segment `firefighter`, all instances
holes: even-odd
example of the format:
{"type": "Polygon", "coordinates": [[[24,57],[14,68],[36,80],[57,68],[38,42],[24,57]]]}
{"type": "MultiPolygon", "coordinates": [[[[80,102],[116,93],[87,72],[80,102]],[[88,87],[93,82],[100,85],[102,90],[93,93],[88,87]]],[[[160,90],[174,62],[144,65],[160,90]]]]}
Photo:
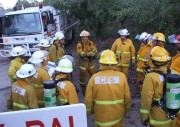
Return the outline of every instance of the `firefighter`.
{"type": "Polygon", "coordinates": [[[16,80],[16,73],[25,62],[23,58],[23,56],[26,52],[27,51],[23,48],[19,46],[17,46],[13,48],[11,52],[11,56],[16,58],[12,60],[10,64],[9,70],[8,71],[8,75],[10,78],[11,84],[13,84],[16,80]]]}
{"type": "Polygon", "coordinates": [[[116,66],[118,63],[116,59],[116,55],[110,50],[103,50],[105,51],[101,52],[99,61],[100,65],[100,71],[95,74],[91,77],[87,86],[85,98],[85,103],[88,116],[94,113],[94,121],[96,126],[99,127],[123,127],[123,121],[125,113],[129,111],[131,106],[130,101],[130,93],[129,88],[126,77],[122,72],[116,71],[116,66]]]}
{"type": "Polygon", "coordinates": [[[34,68],[32,64],[25,64],[20,67],[20,68],[16,73],[17,77],[17,81],[12,85],[12,87],[9,98],[8,99],[8,110],[14,110],[12,111],[20,110],[33,109],[38,108],[37,99],[34,89],[30,84],[32,79],[32,76],[36,73],[36,69],[34,68]]]}
{"type": "Polygon", "coordinates": [[[154,46],[156,47],[153,47],[150,53],[152,62],[154,66],[152,72],[151,72],[147,74],[143,83],[141,95],[141,102],[140,113],[142,121],[143,124],[146,125],[149,123],[151,127],[174,127],[175,125],[175,120],[171,120],[167,115],[165,111],[162,109],[160,101],[164,94],[163,87],[165,85],[164,83],[165,81],[164,76],[156,72],[161,72],[166,74],[168,69],[166,65],[171,58],[168,53],[164,48],[158,46],[154,46]]]}
{"type": "Polygon", "coordinates": [[[50,76],[43,66],[45,64],[42,62],[46,62],[46,58],[47,59],[43,51],[37,51],[35,52],[34,52],[29,60],[29,62],[33,64],[37,71],[37,73],[33,76],[32,81],[32,85],[35,90],[36,95],[38,100],[38,106],[41,108],[45,107],[44,94],[44,89],[43,82],[47,80],[51,80],[50,76]]]}
{"type": "Polygon", "coordinates": [[[166,43],[165,39],[165,35],[163,33],[157,32],[158,33],[154,33],[153,36],[154,42],[153,40],[154,46],[159,46],[164,48],[165,46],[165,41],[166,43]]]}
{"type": "Polygon", "coordinates": [[[42,39],[38,45],[41,50],[41,52],[42,50],[47,58],[46,61],[45,60],[43,66],[46,66],[48,62],[49,61],[50,61],[49,51],[50,45],[51,47],[50,40],[44,39],[42,39]]]}
{"type": "Polygon", "coordinates": [[[49,51],[50,61],[55,62],[53,63],[58,63],[58,62],[62,57],[65,53],[65,46],[64,48],[65,39],[64,34],[61,32],[56,32],[54,39],[53,37],[54,43],[50,48],[49,51]]]}
{"type": "Polygon", "coordinates": [[[82,41],[77,44],[77,52],[79,56],[79,69],[80,73],[79,71],[80,84],[82,91],[83,95],[85,94],[86,84],[87,73],[88,75],[89,73],[91,77],[95,72],[95,63],[94,63],[96,52],[97,54],[97,49],[95,45],[92,41],[90,41],[88,37],[90,36],[90,33],[87,31],[83,30],[80,34],[80,36],[82,39],[82,41]]]}
{"type": "Polygon", "coordinates": [[[130,34],[129,33],[127,29],[121,29],[117,32],[120,34],[120,38],[116,39],[116,40],[113,44],[111,50],[116,54],[118,61],[117,70],[124,73],[128,79],[128,72],[130,64],[131,58],[132,60],[132,65],[135,65],[135,49],[133,44],[129,37],[130,34]]]}
{"type": "Polygon", "coordinates": [[[72,63],[69,59],[65,58],[60,60],[58,65],[55,69],[56,73],[55,81],[57,82],[57,89],[59,94],[58,98],[59,98],[61,104],[64,105],[75,104],[79,103],[79,101],[76,91],[76,89],[73,83],[68,79],[68,75],[73,71],[73,67],[72,63]]]}
{"type": "MultiPolygon", "coordinates": [[[[180,34],[176,36],[176,42],[175,42],[177,49],[177,55],[173,57],[172,58],[171,64],[170,68],[172,73],[179,74],[180,74],[180,34]]],[[[180,111],[177,116],[176,125],[176,127],[180,127],[180,111]]]]}
{"type": "MultiPolygon", "coordinates": [[[[153,36],[152,35],[145,32],[140,35],[140,39],[142,40],[145,45],[141,48],[141,51],[140,49],[138,53],[139,55],[138,60],[136,66],[137,64],[136,72],[137,70],[138,76],[138,84],[141,91],[142,80],[143,81],[145,75],[145,71],[148,66],[147,61],[148,63],[148,59],[150,59],[150,55],[149,54],[151,50],[153,47],[151,41],[151,39],[149,39],[153,36]]],[[[139,94],[138,92],[137,94],[139,94]]]]}

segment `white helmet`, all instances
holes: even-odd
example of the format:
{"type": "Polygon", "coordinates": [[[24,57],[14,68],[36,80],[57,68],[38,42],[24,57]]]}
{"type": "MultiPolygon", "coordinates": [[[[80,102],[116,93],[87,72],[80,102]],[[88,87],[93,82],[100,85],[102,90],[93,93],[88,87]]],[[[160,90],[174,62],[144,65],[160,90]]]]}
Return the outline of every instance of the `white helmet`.
{"type": "Polygon", "coordinates": [[[55,38],[54,36],[53,40],[60,40],[64,38],[65,37],[63,33],[61,32],[56,32],[55,34],[55,38]]]}
{"type": "Polygon", "coordinates": [[[11,52],[11,56],[15,56],[13,57],[17,56],[20,56],[26,53],[26,50],[20,46],[17,46],[13,48],[11,52]]]}
{"type": "Polygon", "coordinates": [[[32,64],[25,64],[20,67],[20,68],[16,73],[17,77],[22,78],[26,78],[31,76],[35,74],[36,72],[36,70],[32,64]]]}
{"type": "Polygon", "coordinates": [[[47,48],[45,47],[50,47],[51,46],[49,41],[48,43],[48,40],[44,39],[43,39],[39,41],[41,42],[37,45],[43,47],[47,48]]]}
{"type": "Polygon", "coordinates": [[[130,35],[130,34],[127,29],[121,29],[117,32],[121,35],[130,35]]]}
{"type": "Polygon", "coordinates": [[[56,71],[66,73],[71,73],[73,70],[72,63],[69,59],[65,58],[66,59],[62,59],[60,60],[58,65],[55,69],[56,71]]]}
{"type": "Polygon", "coordinates": [[[29,62],[33,63],[34,64],[38,64],[46,60],[47,58],[44,53],[43,51],[37,51],[33,53],[31,57],[28,61],[29,62]]]}
{"type": "Polygon", "coordinates": [[[148,39],[151,35],[151,34],[146,33],[148,32],[143,32],[140,36],[139,40],[142,41],[144,41],[148,39]]]}

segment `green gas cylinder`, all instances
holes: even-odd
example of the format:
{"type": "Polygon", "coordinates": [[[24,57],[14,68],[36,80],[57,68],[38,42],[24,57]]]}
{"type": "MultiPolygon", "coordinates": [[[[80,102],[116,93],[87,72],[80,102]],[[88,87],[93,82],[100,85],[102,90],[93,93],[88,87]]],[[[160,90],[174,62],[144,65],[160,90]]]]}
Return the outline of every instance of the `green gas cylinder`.
{"type": "Polygon", "coordinates": [[[166,77],[166,106],[169,111],[173,113],[173,114],[178,112],[180,108],[180,75],[176,74],[168,74],[166,77]]]}
{"type": "Polygon", "coordinates": [[[48,81],[44,81],[43,85],[44,83],[44,93],[45,103],[45,107],[51,107],[56,106],[56,85],[55,81],[51,80],[46,80],[48,81]]]}

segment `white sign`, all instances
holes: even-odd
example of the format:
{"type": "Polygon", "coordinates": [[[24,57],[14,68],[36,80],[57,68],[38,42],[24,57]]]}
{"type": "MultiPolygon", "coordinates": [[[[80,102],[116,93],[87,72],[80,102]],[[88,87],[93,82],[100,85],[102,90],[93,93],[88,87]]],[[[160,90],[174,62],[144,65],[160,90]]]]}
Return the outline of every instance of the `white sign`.
{"type": "Polygon", "coordinates": [[[87,122],[86,109],[84,104],[75,104],[73,105],[61,106],[44,108],[38,109],[25,110],[21,111],[16,111],[0,113],[0,127],[87,127],[87,122]]]}

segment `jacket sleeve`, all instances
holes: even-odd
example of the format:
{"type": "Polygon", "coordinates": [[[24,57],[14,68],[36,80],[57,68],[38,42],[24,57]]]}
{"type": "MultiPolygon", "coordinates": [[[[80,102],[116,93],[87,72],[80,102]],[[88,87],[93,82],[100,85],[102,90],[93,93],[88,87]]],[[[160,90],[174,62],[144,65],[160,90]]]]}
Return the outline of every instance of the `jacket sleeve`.
{"type": "Polygon", "coordinates": [[[145,81],[144,79],[141,95],[141,100],[140,115],[142,120],[144,121],[148,119],[150,117],[148,117],[150,112],[153,99],[154,91],[154,84],[153,79],[149,73],[147,76],[146,74],[145,81]]]}
{"type": "Polygon", "coordinates": [[[44,70],[43,72],[42,79],[43,82],[47,80],[51,80],[51,78],[47,71],[44,70]]]}
{"type": "Polygon", "coordinates": [[[10,78],[12,78],[16,76],[16,70],[17,72],[15,65],[16,67],[16,63],[13,62],[13,64],[12,62],[8,71],[8,74],[10,78]]]}
{"type": "Polygon", "coordinates": [[[30,87],[30,91],[26,94],[28,94],[28,100],[29,98],[28,105],[29,109],[33,109],[38,108],[37,98],[36,95],[35,91],[33,87],[30,87]]]}
{"type": "Polygon", "coordinates": [[[116,46],[117,39],[113,44],[111,48],[112,51],[116,54],[116,52],[117,44],[116,46]]]}
{"type": "Polygon", "coordinates": [[[125,105],[125,110],[126,112],[130,111],[131,106],[130,101],[131,98],[130,93],[129,87],[126,76],[124,74],[124,96],[125,94],[124,99],[125,103],[124,101],[125,105]]]}
{"type": "Polygon", "coordinates": [[[92,95],[93,89],[93,78],[91,78],[88,83],[86,90],[85,97],[85,102],[87,115],[91,115],[93,111],[92,112],[93,100],[93,93],[92,95]]]}
{"type": "Polygon", "coordinates": [[[56,62],[56,57],[57,59],[56,54],[57,54],[55,45],[52,45],[50,48],[49,53],[50,61],[57,63],[56,62]]]}
{"type": "Polygon", "coordinates": [[[97,49],[94,43],[94,42],[91,41],[92,49],[92,51],[96,53],[97,51],[97,49]]]}
{"type": "Polygon", "coordinates": [[[69,90],[69,95],[68,96],[69,104],[75,104],[79,103],[79,101],[76,90],[74,84],[73,85],[70,81],[69,83],[69,87],[70,85],[69,90]]]}
{"type": "Polygon", "coordinates": [[[130,51],[131,53],[131,58],[134,63],[135,61],[135,48],[133,43],[130,39],[131,43],[130,51]]]}
{"type": "Polygon", "coordinates": [[[180,69],[179,65],[180,61],[180,55],[178,59],[177,57],[172,63],[170,67],[170,68],[172,71],[172,73],[175,73],[180,74],[180,69]]]}
{"type": "Polygon", "coordinates": [[[86,53],[83,51],[81,43],[78,43],[77,46],[77,54],[80,56],[86,56],[86,53]]]}

